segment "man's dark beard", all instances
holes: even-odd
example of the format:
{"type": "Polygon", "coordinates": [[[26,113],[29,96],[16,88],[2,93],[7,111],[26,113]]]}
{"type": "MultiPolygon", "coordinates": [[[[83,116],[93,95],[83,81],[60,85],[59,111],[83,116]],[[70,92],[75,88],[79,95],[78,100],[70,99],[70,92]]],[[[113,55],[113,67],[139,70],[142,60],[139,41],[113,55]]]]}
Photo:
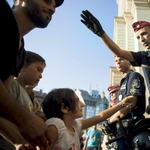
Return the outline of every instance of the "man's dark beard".
{"type": "Polygon", "coordinates": [[[24,8],[23,6],[23,10],[30,20],[34,23],[36,27],[43,28],[45,28],[48,24],[50,20],[49,21],[49,17],[46,17],[46,20],[43,16],[42,18],[42,11],[40,9],[39,5],[35,2],[32,0],[26,0],[26,5],[24,8]]]}

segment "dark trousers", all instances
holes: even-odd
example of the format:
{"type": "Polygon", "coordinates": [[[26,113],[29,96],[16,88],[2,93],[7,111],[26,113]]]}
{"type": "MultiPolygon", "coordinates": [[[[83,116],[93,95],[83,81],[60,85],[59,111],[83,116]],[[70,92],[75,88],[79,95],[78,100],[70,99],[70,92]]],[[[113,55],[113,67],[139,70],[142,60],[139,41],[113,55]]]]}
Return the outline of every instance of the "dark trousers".
{"type": "MultiPolygon", "coordinates": [[[[128,137],[127,141],[128,139],[128,145],[125,140],[126,139],[121,139],[117,141],[117,143],[118,149],[116,150],[130,150],[132,143],[132,141],[134,137],[133,133],[130,133],[130,137],[128,137]]],[[[118,135],[120,135],[119,130],[117,134],[118,135]]]]}
{"type": "Polygon", "coordinates": [[[86,147],[86,150],[98,150],[98,146],[94,146],[96,147],[86,147]]]}

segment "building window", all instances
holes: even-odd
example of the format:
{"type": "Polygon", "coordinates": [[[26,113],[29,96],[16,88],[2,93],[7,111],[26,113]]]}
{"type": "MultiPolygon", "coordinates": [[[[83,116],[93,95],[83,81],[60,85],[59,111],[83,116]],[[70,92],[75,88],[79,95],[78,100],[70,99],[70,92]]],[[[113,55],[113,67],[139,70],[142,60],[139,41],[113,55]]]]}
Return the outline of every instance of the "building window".
{"type": "Polygon", "coordinates": [[[97,103],[96,106],[96,115],[103,111],[104,109],[105,111],[105,105],[102,103],[97,103]]]}
{"type": "Polygon", "coordinates": [[[90,118],[94,116],[95,116],[95,107],[89,106],[87,106],[86,111],[86,119],[90,118]]]}

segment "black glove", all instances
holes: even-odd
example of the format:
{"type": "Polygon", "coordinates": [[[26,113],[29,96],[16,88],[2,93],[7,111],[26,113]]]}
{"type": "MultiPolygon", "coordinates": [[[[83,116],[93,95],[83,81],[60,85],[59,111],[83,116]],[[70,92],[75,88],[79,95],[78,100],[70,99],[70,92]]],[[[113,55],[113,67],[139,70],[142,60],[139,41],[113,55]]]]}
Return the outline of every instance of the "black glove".
{"type": "Polygon", "coordinates": [[[109,121],[107,120],[102,123],[101,128],[103,132],[105,135],[114,136],[116,135],[116,123],[109,123],[109,121]]]}
{"type": "Polygon", "coordinates": [[[105,32],[102,27],[98,20],[87,10],[81,12],[84,14],[81,14],[81,18],[82,16],[83,20],[80,21],[88,27],[86,28],[89,28],[92,32],[101,37],[105,32]]]}

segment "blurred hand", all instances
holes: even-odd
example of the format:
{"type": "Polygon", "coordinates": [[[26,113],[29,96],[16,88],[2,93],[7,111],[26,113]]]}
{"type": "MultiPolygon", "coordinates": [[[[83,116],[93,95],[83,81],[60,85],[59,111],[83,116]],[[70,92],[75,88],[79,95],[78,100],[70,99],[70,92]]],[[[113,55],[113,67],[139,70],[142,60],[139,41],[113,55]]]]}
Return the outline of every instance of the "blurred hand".
{"type": "Polygon", "coordinates": [[[0,116],[0,135],[1,135],[7,140],[11,143],[14,144],[23,144],[27,143],[23,137],[21,135],[18,128],[15,124],[8,120],[0,116]]]}
{"type": "Polygon", "coordinates": [[[88,27],[86,28],[88,28],[94,33],[100,37],[105,33],[99,21],[87,10],[84,11],[83,10],[81,16],[83,20],[80,21],[88,27]]]}
{"type": "Polygon", "coordinates": [[[47,119],[43,111],[39,110],[37,110],[35,115],[36,115],[43,119],[44,121],[44,123],[47,119]]]}
{"type": "Polygon", "coordinates": [[[36,150],[36,147],[34,146],[28,145],[30,144],[24,145],[20,144],[15,146],[16,150],[36,150]]]}
{"type": "Polygon", "coordinates": [[[47,143],[47,142],[51,143],[51,137],[50,132],[48,128],[42,119],[35,115],[30,114],[28,118],[24,119],[24,122],[21,123],[19,127],[20,131],[23,136],[29,143],[30,144],[33,146],[37,146],[45,148],[48,146],[47,143]]]}
{"type": "Polygon", "coordinates": [[[102,122],[104,123],[101,124],[101,128],[104,134],[107,135],[111,135],[109,136],[115,135],[116,129],[116,124],[114,123],[110,123],[108,122],[110,121],[106,120],[102,122]]]}

